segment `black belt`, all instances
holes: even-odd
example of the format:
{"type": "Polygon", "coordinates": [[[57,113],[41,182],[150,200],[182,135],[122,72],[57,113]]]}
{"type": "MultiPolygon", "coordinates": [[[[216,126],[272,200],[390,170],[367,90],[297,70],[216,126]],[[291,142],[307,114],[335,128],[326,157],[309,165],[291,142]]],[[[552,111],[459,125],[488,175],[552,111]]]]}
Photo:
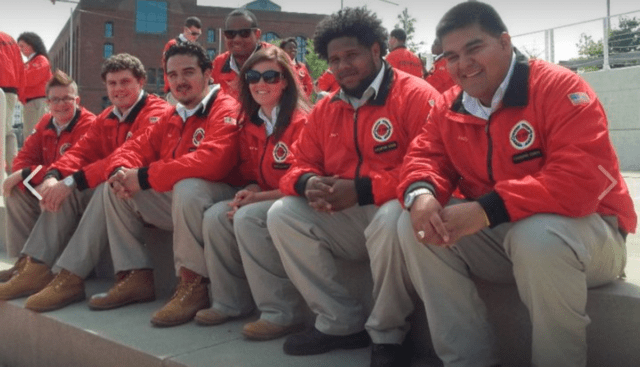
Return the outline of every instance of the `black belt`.
{"type": "Polygon", "coordinates": [[[622,236],[626,243],[627,236],[627,232],[620,228],[619,227],[619,232],[620,232],[622,236]]]}
{"type": "Polygon", "coordinates": [[[5,93],[10,93],[17,94],[18,90],[17,88],[13,87],[0,87],[5,93]]]}

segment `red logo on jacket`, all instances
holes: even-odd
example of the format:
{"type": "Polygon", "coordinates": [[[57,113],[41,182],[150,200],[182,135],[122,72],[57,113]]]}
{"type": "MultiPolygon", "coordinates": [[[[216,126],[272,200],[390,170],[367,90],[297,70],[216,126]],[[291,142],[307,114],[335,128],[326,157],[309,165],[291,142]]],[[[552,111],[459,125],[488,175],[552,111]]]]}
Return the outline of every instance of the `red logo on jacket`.
{"type": "Polygon", "coordinates": [[[393,132],[393,127],[391,123],[388,119],[384,118],[379,118],[374,124],[372,130],[372,134],[374,139],[378,142],[386,142],[392,136],[393,132]]]}
{"type": "Polygon", "coordinates": [[[515,125],[512,129],[510,133],[510,140],[511,144],[515,149],[522,150],[527,148],[531,146],[535,140],[535,132],[533,128],[529,122],[522,120],[515,125]]]}
{"type": "Polygon", "coordinates": [[[197,128],[193,135],[193,141],[192,139],[193,144],[197,147],[204,138],[205,136],[205,130],[202,128],[197,128]]]}
{"type": "Polygon", "coordinates": [[[71,147],[71,143],[64,143],[61,147],[60,146],[59,153],[61,156],[71,147]]]}
{"type": "Polygon", "coordinates": [[[286,144],[280,141],[274,146],[273,153],[273,157],[275,162],[278,163],[284,163],[289,153],[289,150],[286,144]]]}

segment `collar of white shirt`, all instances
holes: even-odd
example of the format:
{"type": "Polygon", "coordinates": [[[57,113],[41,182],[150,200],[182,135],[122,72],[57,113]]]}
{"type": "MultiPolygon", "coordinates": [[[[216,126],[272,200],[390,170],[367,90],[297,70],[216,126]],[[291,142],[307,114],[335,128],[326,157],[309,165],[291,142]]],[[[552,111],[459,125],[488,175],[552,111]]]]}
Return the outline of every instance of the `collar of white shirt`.
{"type": "Polygon", "coordinates": [[[263,120],[265,124],[265,128],[267,133],[267,137],[271,135],[273,132],[280,108],[279,104],[273,108],[270,118],[263,111],[261,107],[258,112],[258,116],[263,120]]]}
{"type": "Polygon", "coordinates": [[[363,94],[361,98],[353,97],[349,95],[342,89],[340,91],[338,95],[341,99],[350,104],[356,109],[362,106],[371,98],[375,98],[379,91],[384,75],[385,67],[383,62],[380,70],[375,78],[363,94]]]}
{"type": "Polygon", "coordinates": [[[176,111],[182,119],[184,123],[190,117],[197,113],[201,109],[203,112],[205,108],[209,101],[212,97],[216,90],[220,88],[218,84],[215,87],[210,89],[209,93],[192,109],[188,109],[179,102],[176,106],[176,111]]]}
{"type": "Polygon", "coordinates": [[[115,108],[111,111],[117,116],[119,120],[119,122],[123,122],[136,105],[139,103],[142,98],[144,94],[144,91],[141,91],[136,101],[130,108],[123,112],[120,112],[118,108],[114,107],[115,108]]]}
{"type": "Polygon", "coordinates": [[[502,82],[494,94],[491,102],[491,106],[487,107],[483,106],[479,99],[471,96],[465,92],[463,92],[462,102],[465,109],[471,114],[481,119],[488,120],[492,113],[497,110],[503,98],[513,73],[515,65],[516,56],[515,51],[512,51],[511,63],[507,74],[502,82]]]}

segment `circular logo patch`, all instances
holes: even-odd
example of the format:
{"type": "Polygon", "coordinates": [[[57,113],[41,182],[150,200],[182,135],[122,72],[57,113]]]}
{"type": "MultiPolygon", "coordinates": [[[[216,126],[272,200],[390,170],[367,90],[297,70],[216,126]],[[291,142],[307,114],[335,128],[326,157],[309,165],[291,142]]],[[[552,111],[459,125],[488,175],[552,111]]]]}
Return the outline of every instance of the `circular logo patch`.
{"type": "Polygon", "coordinates": [[[129,131],[126,136],[125,139],[125,140],[129,140],[132,136],[134,134],[130,131],[129,131]]]}
{"type": "Polygon", "coordinates": [[[531,146],[535,140],[535,133],[533,128],[529,122],[522,120],[515,125],[512,129],[510,133],[510,140],[511,144],[515,149],[522,150],[527,148],[531,146]]]}
{"type": "Polygon", "coordinates": [[[372,134],[374,139],[378,142],[384,142],[388,140],[392,136],[393,132],[393,127],[391,123],[387,118],[381,118],[375,122],[372,129],[372,134]]]}
{"type": "Polygon", "coordinates": [[[193,139],[192,141],[195,146],[199,146],[200,143],[205,136],[205,130],[202,128],[197,128],[193,135],[193,139]]]}
{"type": "Polygon", "coordinates": [[[60,155],[63,155],[71,146],[71,144],[69,143],[65,143],[60,147],[59,151],[60,155]]]}
{"type": "Polygon", "coordinates": [[[289,150],[286,144],[280,141],[275,145],[275,146],[273,150],[273,157],[275,162],[278,163],[284,163],[289,153],[289,150]]]}

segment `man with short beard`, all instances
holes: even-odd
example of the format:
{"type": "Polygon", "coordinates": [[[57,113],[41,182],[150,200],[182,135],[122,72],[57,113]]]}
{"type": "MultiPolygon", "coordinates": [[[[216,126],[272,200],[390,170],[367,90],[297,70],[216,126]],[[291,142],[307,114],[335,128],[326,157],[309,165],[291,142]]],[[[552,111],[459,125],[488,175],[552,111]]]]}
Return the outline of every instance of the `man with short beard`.
{"type": "Polygon", "coordinates": [[[365,327],[374,343],[373,360],[379,363],[385,356],[398,353],[408,327],[406,320],[396,318],[396,304],[414,304],[409,294],[395,292],[406,279],[388,277],[378,270],[391,265],[401,266],[401,259],[388,251],[397,240],[395,226],[401,209],[395,195],[399,171],[405,152],[414,136],[419,132],[435,100],[439,94],[423,80],[395,70],[382,59],[386,51],[387,33],[378,18],[368,10],[361,8],[348,8],[325,18],[316,29],[314,44],[320,56],[326,60],[342,90],[319,102],[309,116],[308,123],[294,147],[296,160],[280,182],[280,190],[289,196],[275,202],[268,213],[268,229],[279,252],[287,274],[317,317],[312,330],[288,337],[284,345],[285,353],[295,355],[317,354],[340,348],[348,349],[364,347],[370,343],[365,327]],[[340,278],[336,257],[356,261],[370,261],[372,273],[356,275],[374,279],[374,305],[369,319],[363,305],[349,293],[340,278]],[[387,298],[377,297],[382,292],[387,293],[387,298]],[[389,213],[398,213],[395,218],[389,213]]]}
{"type": "Polygon", "coordinates": [[[238,129],[235,117],[239,108],[237,101],[217,88],[209,90],[208,85],[211,72],[211,62],[203,48],[196,44],[188,42],[172,46],[167,52],[165,66],[172,94],[179,102],[159,123],[146,131],[144,135],[122,146],[112,159],[107,170],[113,173],[109,180],[111,187],[105,189],[104,200],[111,253],[117,277],[116,283],[107,293],[93,296],[89,303],[90,308],[104,310],[154,298],[153,266],[149,253],[152,248],[144,243],[143,232],[145,222],[166,230],[173,230],[173,242],[175,269],[179,281],[174,295],[169,302],[152,316],[151,323],[159,327],[173,326],[190,321],[200,309],[209,308],[208,280],[203,248],[202,223],[204,211],[216,202],[232,198],[239,183],[232,171],[238,160],[238,129]]]}

